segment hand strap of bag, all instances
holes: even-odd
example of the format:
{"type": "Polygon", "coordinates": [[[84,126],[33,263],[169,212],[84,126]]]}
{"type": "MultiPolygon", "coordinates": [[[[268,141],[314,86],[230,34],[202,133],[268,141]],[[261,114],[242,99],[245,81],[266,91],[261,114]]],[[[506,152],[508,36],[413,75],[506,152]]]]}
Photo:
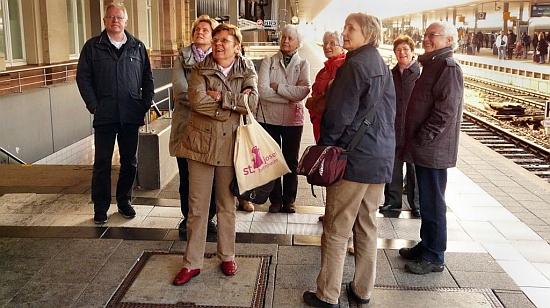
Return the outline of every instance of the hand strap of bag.
{"type": "MultiPolygon", "coordinates": [[[[386,80],[384,80],[378,98],[373,107],[366,116],[361,125],[361,126],[355,135],[350,142],[345,150],[347,152],[349,152],[355,148],[355,147],[359,142],[361,138],[372,123],[376,109],[380,101],[380,99],[384,91],[386,83],[386,80]]],[[[391,72],[390,75],[388,76],[391,76],[391,72]]]]}

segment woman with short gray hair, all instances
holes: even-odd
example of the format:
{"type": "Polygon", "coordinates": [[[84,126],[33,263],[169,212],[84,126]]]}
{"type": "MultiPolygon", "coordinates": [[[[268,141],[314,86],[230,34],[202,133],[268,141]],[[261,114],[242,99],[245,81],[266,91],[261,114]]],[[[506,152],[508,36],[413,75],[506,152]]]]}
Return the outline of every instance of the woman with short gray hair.
{"type": "Polygon", "coordinates": [[[297,26],[287,25],[282,29],[279,43],[281,48],[276,54],[262,61],[259,72],[258,88],[260,96],[260,104],[256,118],[266,130],[281,147],[284,158],[292,172],[285,175],[280,179],[276,179],[274,187],[269,197],[270,203],[269,212],[274,213],[281,212],[292,213],[296,212],[295,202],[298,184],[298,177],[296,171],[298,163],[298,157],[304,122],[304,100],[309,95],[311,87],[310,80],[310,65],[308,61],[300,57],[298,50],[303,45],[303,37],[297,26]]]}

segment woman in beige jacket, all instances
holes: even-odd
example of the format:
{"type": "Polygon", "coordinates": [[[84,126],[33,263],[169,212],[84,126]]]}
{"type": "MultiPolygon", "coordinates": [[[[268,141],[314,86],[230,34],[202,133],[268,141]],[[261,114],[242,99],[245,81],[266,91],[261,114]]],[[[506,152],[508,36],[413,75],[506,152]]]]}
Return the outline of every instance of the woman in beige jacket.
{"type": "Polygon", "coordinates": [[[212,53],[206,57],[204,61],[194,65],[189,82],[188,94],[191,112],[191,116],[183,134],[181,155],[187,158],[189,171],[189,216],[187,224],[188,233],[186,251],[183,257],[183,267],[173,281],[174,285],[182,285],[200,273],[203,263],[206,239],[210,192],[215,179],[215,193],[218,222],[218,237],[217,254],[222,263],[221,267],[224,275],[234,275],[237,271],[235,260],[235,229],[236,211],[234,197],[229,188],[230,183],[235,176],[233,159],[236,130],[239,125],[241,115],[247,114],[245,103],[246,98],[252,111],[256,110],[258,101],[257,86],[257,76],[252,62],[240,56],[242,37],[238,27],[228,24],[221,24],[212,32],[212,53]]]}
{"type": "Polygon", "coordinates": [[[268,211],[274,213],[281,211],[294,214],[298,182],[296,170],[298,163],[298,155],[304,122],[304,100],[309,94],[311,89],[310,76],[310,63],[305,59],[299,58],[298,49],[303,45],[303,38],[295,25],[287,25],[281,30],[280,45],[280,51],[272,57],[263,60],[260,68],[258,87],[261,99],[256,118],[281,147],[284,158],[292,172],[283,176],[282,183],[280,179],[276,179],[274,188],[269,197],[271,204],[268,211]]]}

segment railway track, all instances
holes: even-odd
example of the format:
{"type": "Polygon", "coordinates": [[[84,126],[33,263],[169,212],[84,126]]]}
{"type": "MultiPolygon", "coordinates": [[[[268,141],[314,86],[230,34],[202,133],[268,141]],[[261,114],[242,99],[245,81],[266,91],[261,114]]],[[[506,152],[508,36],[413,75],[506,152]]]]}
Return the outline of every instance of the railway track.
{"type": "Polygon", "coordinates": [[[472,92],[471,96],[482,96],[481,100],[473,103],[467,97],[461,130],[478,141],[522,167],[540,177],[550,182],[550,149],[549,139],[541,128],[540,123],[533,125],[526,123],[521,124],[516,118],[533,118],[535,122],[540,122],[544,115],[545,102],[550,99],[548,95],[494,82],[489,82],[468,76],[464,86],[472,92]],[[496,102],[508,102],[512,104],[518,104],[525,107],[525,115],[496,115],[487,108],[487,104],[496,102]]]}

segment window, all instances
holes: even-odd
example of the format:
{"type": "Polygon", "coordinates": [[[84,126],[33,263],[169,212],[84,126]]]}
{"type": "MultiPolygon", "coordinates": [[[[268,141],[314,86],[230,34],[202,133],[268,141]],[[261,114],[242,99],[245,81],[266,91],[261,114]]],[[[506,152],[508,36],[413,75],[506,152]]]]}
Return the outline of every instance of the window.
{"type": "Polygon", "coordinates": [[[67,15],[68,23],[69,45],[69,53],[71,59],[76,59],[79,57],[80,51],[85,42],[84,14],[84,0],[67,0],[67,15]]]}
{"type": "Polygon", "coordinates": [[[0,50],[5,56],[7,66],[20,65],[26,64],[25,56],[24,41],[21,6],[21,0],[0,0],[0,50]]]}

